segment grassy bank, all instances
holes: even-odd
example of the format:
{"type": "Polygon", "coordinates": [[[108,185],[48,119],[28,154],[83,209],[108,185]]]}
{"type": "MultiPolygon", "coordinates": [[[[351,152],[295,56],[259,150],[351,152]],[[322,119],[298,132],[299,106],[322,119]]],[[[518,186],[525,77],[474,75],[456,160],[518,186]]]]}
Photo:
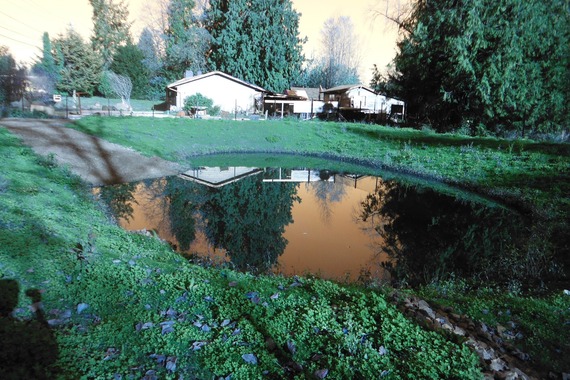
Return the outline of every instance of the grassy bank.
{"type": "Polygon", "coordinates": [[[75,128],[133,148],[147,155],[154,155],[190,165],[195,162],[197,155],[230,152],[281,152],[316,155],[365,164],[378,168],[387,168],[444,181],[519,205],[544,215],[559,216],[566,214],[570,207],[570,146],[566,144],[542,143],[524,140],[512,141],[493,138],[474,138],[456,135],[444,135],[420,131],[361,124],[287,121],[216,121],[181,119],[125,118],[88,118],[76,122],[75,128]]]}
{"type": "Polygon", "coordinates": [[[450,342],[444,336],[424,330],[409,321],[378,292],[339,285],[324,280],[305,278],[260,277],[218,269],[205,269],[188,263],[157,239],[125,232],[110,221],[101,206],[93,200],[90,190],[70,173],[57,167],[50,158],[39,158],[0,128],[0,154],[3,160],[0,182],[0,287],[3,298],[0,322],[2,374],[16,378],[107,378],[139,379],[146,375],[162,378],[209,378],[213,376],[236,379],[273,378],[377,378],[479,378],[480,374],[477,357],[464,345],[450,342]],[[12,311],[15,319],[5,314],[12,311]]]}
{"type": "MultiPolygon", "coordinates": [[[[19,287],[15,312],[17,321],[2,317],[0,331],[13,333],[10,342],[33,350],[40,343],[52,352],[37,354],[34,360],[51,366],[34,370],[32,362],[18,359],[17,371],[30,378],[34,371],[49,371],[48,378],[108,378],[139,379],[155,372],[159,378],[209,378],[220,376],[235,379],[270,378],[380,378],[481,378],[478,360],[458,339],[425,330],[404,317],[387,299],[380,289],[366,289],[309,278],[291,278],[254,276],[223,269],[208,269],[191,265],[157,239],[128,233],[115,226],[82,182],[48,158],[39,158],[0,127],[0,155],[4,160],[0,174],[0,290],[4,296],[9,288],[5,281],[15,280],[19,287]],[[44,314],[31,312],[41,295],[44,314]],[[49,329],[40,326],[43,320],[49,322],[49,329]]],[[[308,152],[317,156],[332,156],[376,166],[387,165],[386,156],[402,158],[388,166],[454,182],[466,181],[468,186],[492,193],[501,189],[534,208],[549,207],[548,215],[561,215],[560,206],[567,203],[568,153],[563,145],[543,145],[530,142],[515,143],[499,140],[474,140],[450,136],[433,136],[361,125],[287,122],[238,124],[189,120],[119,119],[85,119],[75,126],[144,152],[188,164],[199,163],[197,154],[224,151],[308,152]],[[493,157],[503,163],[497,170],[510,179],[509,186],[496,186],[491,180],[495,174],[466,165],[462,173],[444,160],[459,160],[464,153],[482,157],[479,166],[492,165],[493,157]],[[551,179],[551,189],[537,179],[551,179]],[[564,195],[558,199],[548,199],[555,194],[564,195]],[[437,158],[427,160],[427,151],[437,158]],[[404,159],[416,162],[406,167],[404,159]],[[432,141],[411,140],[414,136],[432,141]],[[472,178],[463,172],[472,170],[472,178]]],[[[533,356],[532,360],[559,372],[567,370],[568,334],[565,323],[569,320],[570,298],[561,293],[540,299],[513,294],[501,296],[501,290],[487,290],[472,294],[454,285],[425,289],[422,295],[493,326],[514,320],[521,330],[533,356]]],[[[19,355],[14,347],[4,344],[0,355],[19,355]]]]}

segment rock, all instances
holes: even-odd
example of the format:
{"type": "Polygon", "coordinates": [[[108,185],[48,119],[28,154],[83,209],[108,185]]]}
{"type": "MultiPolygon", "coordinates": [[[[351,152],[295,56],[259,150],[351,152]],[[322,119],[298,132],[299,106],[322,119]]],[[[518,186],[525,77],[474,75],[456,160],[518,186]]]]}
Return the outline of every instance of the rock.
{"type": "Polygon", "coordinates": [[[507,367],[506,363],[501,359],[500,358],[496,358],[492,360],[490,365],[489,367],[491,370],[499,372],[505,370],[507,367]]]}
{"type": "Polygon", "coordinates": [[[258,361],[257,362],[257,357],[252,353],[248,353],[250,354],[246,354],[242,355],[242,358],[246,363],[254,365],[257,365],[258,361]]]}
{"type": "Polygon", "coordinates": [[[501,325],[497,325],[497,331],[499,335],[503,335],[505,333],[506,329],[505,327],[501,325]]]}
{"type": "Polygon", "coordinates": [[[449,325],[451,324],[446,323],[445,322],[442,326],[443,329],[449,331],[453,332],[454,330],[453,326],[449,325]]]}
{"type": "Polygon", "coordinates": [[[496,357],[495,351],[491,348],[485,349],[486,348],[481,348],[477,350],[477,352],[482,359],[483,357],[483,360],[490,360],[496,357]]]}
{"type": "Polygon", "coordinates": [[[422,300],[421,299],[418,303],[418,308],[422,311],[428,316],[433,319],[436,317],[434,311],[430,308],[428,303],[426,301],[422,300]]]}
{"type": "Polygon", "coordinates": [[[518,376],[518,378],[525,380],[530,380],[530,377],[524,373],[524,372],[517,368],[514,368],[513,370],[518,376]]]}
{"type": "Polygon", "coordinates": [[[123,103],[118,103],[114,105],[114,107],[115,109],[121,111],[130,111],[131,109],[132,108],[128,105],[123,103]]]}
{"type": "Polygon", "coordinates": [[[77,306],[77,313],[80,314],[90,306],[86,303],[79,303],[77,306]]]}
{"type": "Polygon", "coordinates": [[[461,327],[455,326],[453,330],[453,333],[460,336],[465,336],[466,334],[465,329],[464,331],[461,327]]]}

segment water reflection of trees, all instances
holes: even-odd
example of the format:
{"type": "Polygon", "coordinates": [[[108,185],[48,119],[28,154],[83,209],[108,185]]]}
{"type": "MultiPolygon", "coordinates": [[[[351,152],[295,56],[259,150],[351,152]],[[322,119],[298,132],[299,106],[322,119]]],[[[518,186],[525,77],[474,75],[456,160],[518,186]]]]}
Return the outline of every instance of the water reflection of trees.
{"type": "Polygon", "coordinates": [[[167,212],[165,216],[168,222],[171,232],[176,239],[178,247],[181,251],[187,251],[194,240],[196,236],[196,220],[195,215],[199,208],[206,200],[208,196],[206,187],[193,182],[184,180],[178,177],[171,177],[166,179],[162,193],[162,197],[168,204],[162,207],[167,212]]]}
{"type": "Polygon", "coordinates": [[[335,174],[328,171],[320,171],[319,174],[321,181],[311,182],[307,183],[306,186],[308,190],[312,190],[319,208],[322,222],[326,224],[329,223],[332,214],[331,203],[341,202],[346,194],[346,186],[340,183],[334,182],[329,182],[328,179],[335,174]]]}
{"type": "Polygon", "coordinates": [[[515,252],[519,252],[521,242],[526,228],[522,218],[503,208],[488,208],[471,203],[458,201],[451,197],[442,195],[430,190],[422,190],[398,184],[394,182],[387,182],[362,202],[361,220],[366,221],[373,221],[375,230],[385,239],[385,245],[381,248],[389,255],[391,262],[385,264],[398,282],[405,282],[415,285],[445,278],[451,275],[474,278],[504,281],[511,281],[515,275],[527,276],[524,270],[518,271],[509,266],[509,261],[517,260],[515,252]]]}
{"type": "Polygon", "coordinates": [[[100,198],[109,208],[113,215],[117,218],[121,218],[128,221],[132,218],[134,210],[132,204],[138,204],[134,196],[137,184],[135,183],[127,183],[121,184],[100,187],[100,198]]]}
{"type": "Polygon", "coordinates": [[[293,183],[263,184],[261,176],[251,176],[218,189],[209,189],[209,196],[201,208],[205,222],[205,232],[211,244],[218,248],[225,248],[235,268],[264,271],[272,267],[285,249],[287,241],[283,236],[285,226],[292,222],[291,210],[294,202],[301,200],[297,195],[297,184],[293,183]]]}

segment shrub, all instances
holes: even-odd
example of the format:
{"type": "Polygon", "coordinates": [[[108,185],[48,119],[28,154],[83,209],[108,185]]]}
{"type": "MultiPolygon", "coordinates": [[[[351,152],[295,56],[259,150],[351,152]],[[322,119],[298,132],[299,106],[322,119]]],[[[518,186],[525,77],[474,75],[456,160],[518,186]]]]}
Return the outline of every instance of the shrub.
{"type": "Polygon", "coordinates": [[[192,107],[206,107],[207,114],[214,116],[219,114],[220,110],[220,106],[214,106],[213,100],[199,93],[194,94],[184,99],[184,105],[183,109],[188,112],[190,111],[192,107]]]}

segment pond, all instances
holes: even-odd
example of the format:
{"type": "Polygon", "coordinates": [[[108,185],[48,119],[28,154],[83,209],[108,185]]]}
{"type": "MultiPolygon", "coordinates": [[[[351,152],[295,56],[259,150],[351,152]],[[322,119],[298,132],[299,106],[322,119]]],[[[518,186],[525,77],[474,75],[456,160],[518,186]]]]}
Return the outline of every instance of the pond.
{"type": "MultiPolygon", "coordinates": [[[[313,274],[323,278],[345,281],[401,281],[413,284],[425,283],[452,275],[486,279],[506,277],[512,281],[513,260],[524,266],[518,248],[528,244],[529,221],[522,215],[501,205],[457,191],[440,191],[446,186],[425,186],[376,175],[364,167],[358,172],[292,167],[232,166],[201,166],[177,176],[99,188],[96,193],[110,208],[121,226],[128,230],[151,230],[188,258],[198,261],[227,265],[238,270],[260,273],[280,273],[288,276],[313,274]]],[[[518,273],[529,278],[522,268],[517,268],[518,273]]]]}

